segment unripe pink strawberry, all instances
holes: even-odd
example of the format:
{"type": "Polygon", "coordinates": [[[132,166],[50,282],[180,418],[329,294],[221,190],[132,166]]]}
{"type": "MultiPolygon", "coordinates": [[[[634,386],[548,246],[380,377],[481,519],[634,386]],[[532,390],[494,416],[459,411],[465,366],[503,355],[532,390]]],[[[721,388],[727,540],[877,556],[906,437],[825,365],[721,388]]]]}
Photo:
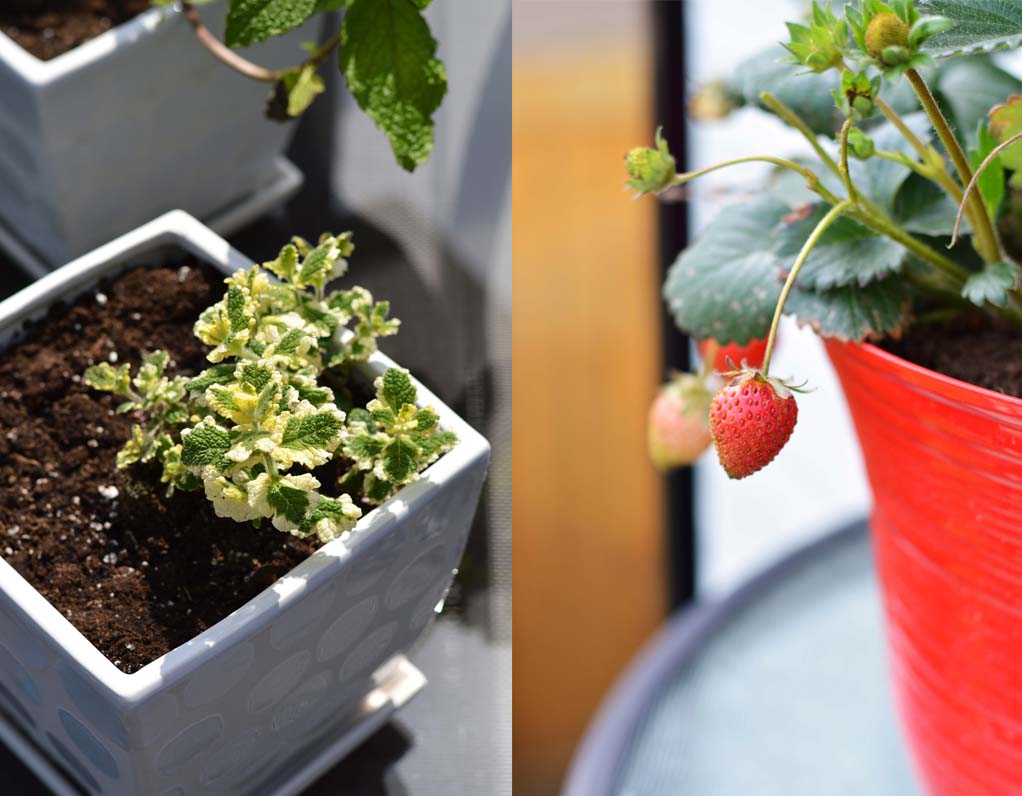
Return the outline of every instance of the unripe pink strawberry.
{"type": "Polygon", "coordinates": [[[661,387],[651,406],[648,417],[648,445],[650,458],[659,469],[666,470],[691,464],[709,447],[711,439],[708,423],[708,414],[711,397],[703,379],[692,374],[683,374],[661,387]]]}
{"type": "Polygon", "coordinates": [[[741,371],[713,397],[710,409],[710,428],[720,462],[730,478],[739,479],[755,473],[773,460],[788,441],[796,424],[798,411],[796,403],[789,386],[754,369],[746,369],[741,371]]]}

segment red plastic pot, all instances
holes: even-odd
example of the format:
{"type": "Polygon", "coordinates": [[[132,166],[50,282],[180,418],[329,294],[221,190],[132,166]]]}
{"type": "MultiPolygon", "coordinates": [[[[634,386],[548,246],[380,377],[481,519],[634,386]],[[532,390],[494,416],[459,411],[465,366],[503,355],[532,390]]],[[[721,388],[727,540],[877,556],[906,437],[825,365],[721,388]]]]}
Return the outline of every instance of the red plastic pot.
{"type": "Polygon", "coordinates": [[[872,346],[827,342],[827,350],[841,380],[861,444],[874,496],[872,527],[875,555],[882,588],[893,674],[900,715],[929,796],[1018,796],[1022,791],[1022,401],[931,372],[872,346]]]}

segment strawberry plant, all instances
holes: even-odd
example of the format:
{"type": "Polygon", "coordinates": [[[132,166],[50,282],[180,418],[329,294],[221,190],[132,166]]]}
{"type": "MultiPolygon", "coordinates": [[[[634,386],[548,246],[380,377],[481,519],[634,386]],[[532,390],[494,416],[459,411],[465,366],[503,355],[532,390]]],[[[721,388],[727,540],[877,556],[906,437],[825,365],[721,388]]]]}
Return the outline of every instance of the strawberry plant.
{"type": "Polygon", "coordinates": [[[172,359],[166,350],[148,355],[133,376],[129,365],[97,364],[85,371],[87,385],[125,398],[117,410],[139,417],[117,458],[118,468],[157,461],[169,493],[204,489],[218,516],[256,523],[268,518],[278,530],[329,541],[351,529],[362,513],[355,499],[379,504],[456,443],[455,435],[438,427],[438,416],[430,407],[417,407],[417,390],[406,371],[391,367],[376,382],[377,397],[363,409],[353,407],[347,415],[338,405],[350,403],[349,383],[353,367],[376,351],[378,338],[396,334],[399,321],[389,318],[389,304],[360,287],[327,292],[327,283],[343,275],[353,248],[350,235],[324,235],[315,246],[297,237],[274,260],[228,276],[226,296],[201,314],[194,327],[195,335],[209,347],[210,368],[193,378],[165,375],[172,359]],[[324,466],[338,459],[348,467],[325,484],[324,466]]]}
{"type": "MultiPolygon", "coordinates": [[[[224,64],[248,78],[268,84],[272,88],[267,104],[267,117],[282,122],[301,116],[326,86],[319,70],[334,51],[339,50],[339,67],[351,92],[361,109],[388,137],[399,165],[410,171],[428,159],[434,140],[433,113],[437,110],[448,87],[445,66],[436,56],[437,44],[422,13],[431,0],[228,0],[224,41],[220,41],[202,22],[195,7],[213,0],[193,0],[179,4],[200,42],[224,64]],[[309,56],[292,67],[276,70],[264,68],[242,57],[235,51],[298,28],[316,15],[345,9],[339,29],[321,45],[308,44],[309,56]]],[[[172,6],[179,0],[151,0],[154,6],[172,6]]]]}
{"type": "Polygon", "coordinates": [[[658,130],[653,147],[639,147],[626,154],[627,184],[640,194],[659,194],[717,170],[754,162],[768,163],[775,170],[770,183],[753,201],[728,207],[672,265],[662,293],[679,328],[697,339],[741,346],[766,337],[761,364],[736,362],[709,410],[709,423],[721,463],[731,477],[742,478],[766,465],[786,443],[798,416],[791,388],[769,374],[780,317],[788,313],[824,337],[857,342],[897,337],[910,326],[970,313],[993,325],[1022,324],[1020,277],[1022,226],[1016,209],[1022,197],[1022,81],[998,66],[989,53],[1022,44],[1022,5],[986,0],[856,0],[838,12],[814,2],[808,19],[788,25],[789,41],[739,65],[734,78],[703,89],[691,109],[715,118],[744,105],[772,114],[806,138],[813,155],[788,157],[772,153],[756,153],[680,174],[668,144],[658,130]]]}

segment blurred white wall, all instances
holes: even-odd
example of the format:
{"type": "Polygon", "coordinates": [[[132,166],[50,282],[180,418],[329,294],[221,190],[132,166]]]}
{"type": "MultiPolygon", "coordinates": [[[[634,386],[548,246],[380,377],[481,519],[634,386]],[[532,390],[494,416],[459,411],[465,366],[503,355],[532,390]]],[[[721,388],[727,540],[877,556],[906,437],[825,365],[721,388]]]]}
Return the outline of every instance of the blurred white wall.
{"type": "MultiPolygon", "coordinates": [[[[870,500],[861,457],[839,385],[816,335],[785,318],[771,371],[779,376],[808,381],[814,392],[799,397],[799,420],[792,439],[771,466],[744,481],[729,481],[711,451],[697,464],[696,477],[699,588],[703,594],[728,590],[781,555],[867,512],[870,500]]],[[[687,0],[687,61],[690,80],[695,84],[728,75],[738,62],[774,42],[786,40],[785,20],[797,19],[807,4],[790,0],[762,0],[737,4],[708,0],[687,0]]],[[[697,168],[737,156],[762,153],[781,154],[810,151],[801,136],[765,113],[745,108],[720,122],[688,124],[689,168],[697,168]]],[[[695,184],[695,200],[690,203],[690,230],[693,236],[729,202],[760,187],[768,169],[755,163],[707,175],[695,184]]]]}

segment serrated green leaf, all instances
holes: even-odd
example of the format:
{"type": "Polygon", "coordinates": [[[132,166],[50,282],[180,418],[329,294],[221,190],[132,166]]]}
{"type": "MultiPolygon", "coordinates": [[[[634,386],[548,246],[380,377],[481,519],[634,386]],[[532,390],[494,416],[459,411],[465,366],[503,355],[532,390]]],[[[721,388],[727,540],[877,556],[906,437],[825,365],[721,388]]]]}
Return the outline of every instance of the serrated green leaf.
{"type": "Polygon", "coordinates": [[[212,466],[218,469],[224,469],[229,463],[225,456],[231,445],[229,432],[211,423],[202,423],[183,436],[182,463],[189,467],[212,466]]]}
{"type": "Polygon", "coordinates": [[[458,441],[457,435],[453,432],[446,431],[442,431],[437,433],[415,438],[424,459],[431,461],[442,453],[454,447],[458,441]]]}
{"type": "Polygon", "coordinates": [[[337,439],[344,425],[332,412],[321,412],[321,413],[289,418],[282,437],[282,446],[295,450],[304,450],[319,449],[329,445],[337,439]]]}
{"type": "Polygon", "coordinates": [[[215,384],[224,384],[233,380],[236,366],[232,363],[226,363],[212,366],[187,383],[188,389],[195,392],[203,392],[211,386],[215,384]]]}
{"type": "MultiPolygon", "coordinates": [[[[864,285],[891,272],[898,270],[907,253],[903,247],[887,238],[879,236],[856,221],[843,217],[832,224],[822,235],[800,271],[797,282],[799,287],[816,290],[825,290],[850,284],[864,285]]],[[[790,268],[805,242],[829,208],[821,203],[807,216],[782,226],[775,252],[784,268],[790,268]]]]}
{"type": "Polygon", "coordinates": [[[275,481],[267,491],[266,498],[267,502],[276,513],[281,515],[291,522],[299,525],[304,520],[309,504],[309,495],[304,491],[275,481]]]}
{"type": "Polygon", "coordinates": [[[388,480],[395,484],[403,484],[416,474],[416,465],[419,454],[419,448],[409,439],[403,436],[395,439],[386,445],[382,453],[382,460],[383,470],[388,480]]]}
{"type": "Polygon", "coordinates": [[[678,327],[699,339],[711,337],[720,341],[744,343],[766,336],[781,287],[781,266],[773,252],[782,218],[790,209],[774,197],[765,194],[752,203],[730,207],[707,227],[693,245],[681,253],[668,272],[663,291],[664,297],[678,327]]]}
{"type": "Polygon", "coordinates": [[[362,109],[388,137],[400,165],[410,171],[427,159],[433,147],[433,116],[447,90],[447,77],[444,65],[435,57],[436,43],[420,10],[412,0],[353,0],[342,21],[340,67],[352,94],[362,109]]]}
{"type": "Polygon", "coordinates": [[[1018,266],[1007,262],[997,262],[984,265],[982,272],[972,274],[966,281],[961,292],[962,297],[981,307],[985,302],[997,306],[1006,306],[1008,299],[1008,293],[1018,285],[1020,270],[1018,266]]]}
{"type": "MultiPolygon", "coordinates": [[[[914,233],[933,236],[950,236],[953,230],[957,214],[957,207],[940,187],[931,181],[917,174],[912,174],[904,183],[896,196],[894,206],[894,217],[905,230],[914,233]]],[[[963,219],[961,231],[971,232],[967,219],[963,219]]]]}
{"type": "Polygon", "coordinates": [[[244,292],[241,288],[232,286],[228,289],[227,304],[227,311],[231,329],[235,333],[247,329],[249,319],[245,310],[245,297],[244,292]]]}
{"type": "Polygon", "coordinates": [[[360,434],[353,437],[348,441],[347,446],[354,458],[361,459],[374,459],[382,453],[385,443],[382,439],[366,434],[360,434]]]}
{"type": "Polygon", "coordinates": [[[272,378],[272,371],[267,367],[260,364],[250,363],[243,366],[241,372],[241,381],[254,387],[257,391],[261,390],[272,378]]]}
{"type": "Polygon", "coordinates": [[[408,373],[402,369],[396,368],[390,368],[383,374],[379,390],[379,398],[395,411],[399,411],[406,404],[414,405],[417,398],[417,391],[408,373]]]}
{"type": "Polygon", "coordinates": [[[994,50],[1014,48],[1022,44],[1022,4],[1008,0],[921,0],[917,5],[920,14],[942,16],[951,21],[953,27],[932,37],[923,44],[922,51],[932,57],[939,58],[980,51],[989,52],[994,50]]]}
{"type": "Polygon", "coordinates": [[[314,248],[305,258],[301,266],[297,279],[299,284],[311,284],[322,281],[329,275],[340,256],[340,251],[334,240],[330,239],[314,248]]]}
{"type": "Polygon", "coordinates": [[[792,290],[786,305],[786,312],[795,316],[801,324],[807,324],[823,337],[857,341],[878,338],[896,333],[904,327],[908,312],[908,294],[901,279],[891,278],[872,282],[864,287],[850,285],[826,291],[792,290]]]}
{"type": "Polygon", "coordinates": [[[274,36],[279,36],[303,24],[316,10],[317,0],[230,0],[224,37],[227,45],[231,47],[245,47],[274,36]]]}

